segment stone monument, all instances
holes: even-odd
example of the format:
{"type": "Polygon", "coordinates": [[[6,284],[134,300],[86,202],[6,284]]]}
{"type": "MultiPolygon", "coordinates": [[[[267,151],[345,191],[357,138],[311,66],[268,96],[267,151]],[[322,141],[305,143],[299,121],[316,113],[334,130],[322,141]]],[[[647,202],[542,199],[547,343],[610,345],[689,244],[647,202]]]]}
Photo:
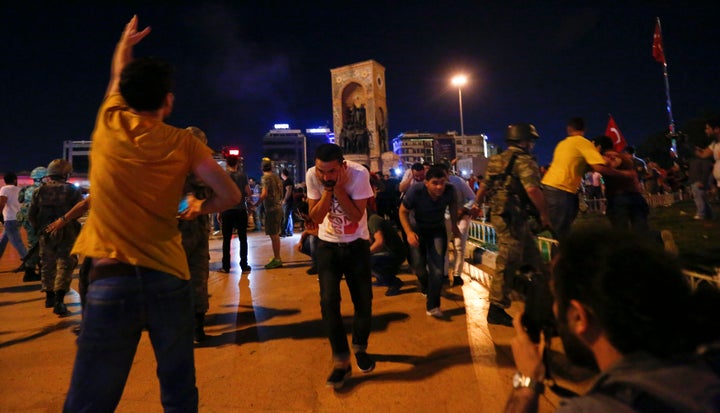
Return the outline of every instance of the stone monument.
{"type": "Polygon", "coordinates": [[[369,60],[337,68],[331,70],[333,117],[333,127],[337,144],[343,148],[346,158],[370,167],[371,171],[382,171],[382,154],[390,150],[388,143],[387,108],[385,82],[385,68],[374,60],[369,60]]]}

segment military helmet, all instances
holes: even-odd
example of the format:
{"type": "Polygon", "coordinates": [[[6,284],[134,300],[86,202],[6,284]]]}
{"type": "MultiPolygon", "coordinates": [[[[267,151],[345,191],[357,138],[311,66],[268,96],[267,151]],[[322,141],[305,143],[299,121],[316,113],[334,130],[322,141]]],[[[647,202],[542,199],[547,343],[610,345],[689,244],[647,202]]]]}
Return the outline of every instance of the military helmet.
{"type": "Polygon", "coordinates": [[[527,123],[517,123],[508,126],[506,133],[506,141],[512,142],[533,141],[539,139],[539,135],[534,125],[527,123]]]}
{"type": "Polygon", "coordinates": [[[194,126],[189,126],[185,129],[189,131],[194,135],[192,136],[194,136],[202,142],[202,143],[207,145],[208,141],[206,134],[199,128],[194,126]]]}
{"type": "Polygon", "coordinates": [[[47,168],[47,176],[58,176],[65,177],[69,176],[72,172],[72,165],[67,160],[61,159],[56,159],[51,161],[47,168]]]}
{"type": "Polygon", "coordinates": [[[35,168],[31,171],[30,177],[35,181],[39,181],[43,178],[47,176],[47,170],[44,166],[40,166],[35,168]]]}

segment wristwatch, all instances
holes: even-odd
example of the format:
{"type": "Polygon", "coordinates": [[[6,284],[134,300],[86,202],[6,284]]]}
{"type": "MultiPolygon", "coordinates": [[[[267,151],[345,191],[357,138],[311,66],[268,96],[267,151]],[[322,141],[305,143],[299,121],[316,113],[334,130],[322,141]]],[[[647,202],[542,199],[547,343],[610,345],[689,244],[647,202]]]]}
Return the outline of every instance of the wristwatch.
{"type": "Polygon", "coordinates": [[[524,375],[519,371],[514,374],[513,379],[513,389],[526,388],[530,388],[538,394],[543,394],[545,389],[545,385],[540,381],[536,381],[529,377],[524,375]]]}

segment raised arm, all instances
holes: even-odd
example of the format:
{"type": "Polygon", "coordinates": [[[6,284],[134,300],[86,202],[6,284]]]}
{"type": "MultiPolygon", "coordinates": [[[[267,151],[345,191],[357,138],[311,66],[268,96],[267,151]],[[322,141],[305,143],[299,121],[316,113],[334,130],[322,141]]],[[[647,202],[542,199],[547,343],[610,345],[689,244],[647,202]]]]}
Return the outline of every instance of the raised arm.
{"type": "Polygon", "coordinates": [[[119,92],[119,82],[122,69],[133,59],[132,54],[132,48],[144,38],[151,30],[149,26],[139,32],[137,31],[138,21],[137,15],[134,15],[131,20],[127,23],[115,50],[112,60],[110,79],[105,95],[106,97],[112,94],[119,92]]]}

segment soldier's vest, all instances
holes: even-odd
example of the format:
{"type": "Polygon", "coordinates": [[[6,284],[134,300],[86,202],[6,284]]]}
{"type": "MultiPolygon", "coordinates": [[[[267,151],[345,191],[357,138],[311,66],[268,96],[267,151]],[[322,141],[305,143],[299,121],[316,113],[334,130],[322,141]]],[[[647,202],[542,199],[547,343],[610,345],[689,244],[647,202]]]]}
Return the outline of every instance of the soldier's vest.
{"type": "Polygon", "coordinates": [[[28,221],[27,216],[28,212],[32,199],[33,194],[37,188],[38,188],[43,184],[39,183],[35,183],[33,184],[22,188],[18,195],[18,200],[21,204],[20,208],[17,214],[17,219],[20,224],[23,224],[28,221]]]}
{"type": "Polygon", "coordinates": [[[80,192],[74,185],[68,183],[55,181],[50,181],[43,185],[33,193],[32,204],[37,203],[38,212],[37,217],[37,222],[40,228],[43,228],[63,215],[82,199],[80,192]]]}
{"type": "Polygon", "coordinates": [[[530,217],[537,217],[538,213],[528,195],[521,182],[519,177],[514,173],[515,162],[522,153],[514,150],[507,150],[502,153],[497,155],[493,155],[489,160],[487,171],[490,189],[490,193],[491,213],[499,216],[503,216],[506,220],[526,220],[530,217]]]}

